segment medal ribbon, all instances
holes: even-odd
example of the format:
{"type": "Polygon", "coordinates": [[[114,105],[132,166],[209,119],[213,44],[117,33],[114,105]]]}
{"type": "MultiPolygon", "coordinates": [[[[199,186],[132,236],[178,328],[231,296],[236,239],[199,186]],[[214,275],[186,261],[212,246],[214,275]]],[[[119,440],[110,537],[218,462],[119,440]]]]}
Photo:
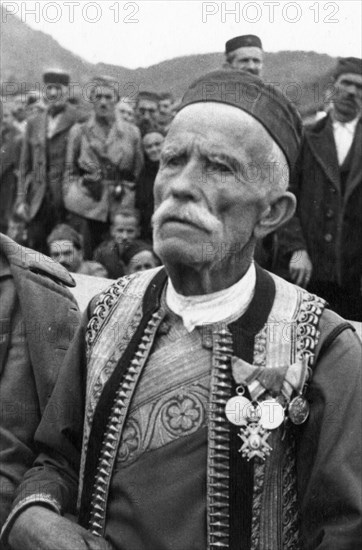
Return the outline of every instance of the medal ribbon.
{"type": "Polygon", "coordinates": [[[232,373],[236,384],[247,386],[253,402],[266,392],[270,393],[273,397],[282,393],[289,403],[293,390],[300,394],[306,382],[308,374],[308,366],[305,360],[299,360],[291,365],[271,368],[257,367],[233,355],[232,360],[232,373]]]}

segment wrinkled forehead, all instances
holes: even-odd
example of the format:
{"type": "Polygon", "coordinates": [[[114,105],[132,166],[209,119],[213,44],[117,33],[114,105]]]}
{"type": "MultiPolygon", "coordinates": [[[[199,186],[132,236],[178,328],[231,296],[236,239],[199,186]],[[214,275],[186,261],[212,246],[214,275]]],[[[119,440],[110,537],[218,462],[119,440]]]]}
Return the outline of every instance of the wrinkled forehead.
{"type": "Polygon", "coordinates": [[[164,144],[164,150],[175,147],[181,147],[201,144],[214,150],[241,156],[246,152],[253,155],[267,154],[276,145],[271,136],[261,123],[248,113],[234,106],[225,103],[207,102],[200,102],[185,106],[176,116],[171,125],[164,144]]]}

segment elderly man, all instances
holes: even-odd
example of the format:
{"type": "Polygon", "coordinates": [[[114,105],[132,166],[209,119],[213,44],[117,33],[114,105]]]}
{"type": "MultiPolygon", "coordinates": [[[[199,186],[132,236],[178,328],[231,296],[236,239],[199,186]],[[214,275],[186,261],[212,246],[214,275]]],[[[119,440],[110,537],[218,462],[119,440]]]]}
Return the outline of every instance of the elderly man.
{"type": "Polygon", "coordinates": [[[255,35],[243,35],[232,38],[225,43],[225,50],[226,64],[231,68],[241,71],[245,71],[260,76],[262,75],[263,63],[263,50],[262,43],[259,37],[255,35]]]}
{"type": "Polygon", "coordinates": [[[116,108],[119,100],[119,84],[110,77],[104,76],[95,78],[92,82],[91,100],[94,104],[94,113],[88,121],[73,128],[69,139],[67,155],[67,169],[63,182],[65,206],[71,214],[68,221],[83,235],[85,258],[91,259],[94,251],[108,232],[111,209],[135,207],[135,182],[143,166],[143,157],[140,133],[134,125],[122,119],[116,108]]]}
{"type": "Polygon", "coordinates": [[[255,549],[261,550],[359,548],[360,466],[360,345],[349,324],[326,309],[323,300],[256,267],[252,258],[256,239],[274,230],[293,214],[295,199],[287,190],[289,166],[293,165],[300,147],[301,127],[297,113],[284,97],[247,72],[216,71],[198,79],[186,93],[166,139],[155,187],[154,247],[166,267],[121,279],[92,304],[77,337],[52,397],[52,405],[65,412],[51,423],[45,419],[36,436],[44,452],[22,485],[6,530],[11,548],[79,548],[104,548],[107,542],[116,550],[255,549]],[[79,526],[60,516],[72,510],[78,488],[79,526]],[[60,405],[67,400],[67,411],[60,405]]]}
{"type": "Polygon", "coordinates": [[[46,237],[57,223],[64,221],[65,213],[62,192],[62,181],[65,169],[66,153],[66,148],[70,130],[77,120],[77,112],[68,102],[70,76],[59,70],[52,70],[44,73],[44,98],[47,108],[28,120],[21,156],[17,204],[16,209],[29,223],[28,231],[29,245],[33,248],[42,252],[46,252],[46,237]]]}
{"type": "Polygon", "coordinates": [[[335,70],[334,81],[329,98],[330,106],[328,115],[306,129],[306,138],[292,188],[298,199],[297,213],[293,219],[280,233],[280,268],[286,267],[292,281],[325,298],[336,312],[350,320],[362,321],[362,122],[362,60],[355,58],[341,58],[335,70]]]}

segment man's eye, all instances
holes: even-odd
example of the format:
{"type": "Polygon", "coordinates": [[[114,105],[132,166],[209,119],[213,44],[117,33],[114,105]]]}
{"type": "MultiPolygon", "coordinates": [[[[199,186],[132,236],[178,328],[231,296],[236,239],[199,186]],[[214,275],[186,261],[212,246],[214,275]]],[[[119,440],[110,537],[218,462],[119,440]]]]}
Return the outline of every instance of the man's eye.
{"type": "Polygon", "coordinates": [[[170,157],[163,159],[163,162],[164,166],[169,167],[176,167],[181,165],[182,163],[182,157],[174,156],[172,157],[170,157]]]}
{"type": "Polygon", "coordinates": [[[208,168],[210,171],[222,173],[230,173],[232,172],[228,165],[218,162],[211,162],[208,164],[208,168]]]}

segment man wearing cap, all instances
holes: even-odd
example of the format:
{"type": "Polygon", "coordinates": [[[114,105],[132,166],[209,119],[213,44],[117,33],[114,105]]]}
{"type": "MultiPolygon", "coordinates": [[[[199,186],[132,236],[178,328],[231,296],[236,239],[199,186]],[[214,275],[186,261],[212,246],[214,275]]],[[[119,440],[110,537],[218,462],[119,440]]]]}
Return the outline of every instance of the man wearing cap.
{"type": "Polygon", "coordinates": [[[67,152],[67,168],[63,182],[65,205],[70,214],[68,222],[81,233],[84,243],[85,259],[91,259],[95,249],[102,241],[108,232],[111,212],[121,206],[125,208],[133,208],[135,203],[135,182],[141,171],[143,164],[143,157],[140,132],[134,125],[124,120],[116,109],[119,98],[119,84],[112,77],[103,76],[92,79],[90,99],[93,103],[94,113],[86,123],[75,125],[70,134],[67,152]]]}
{"type": "Polygon", "coordinates": [[[241,71],[245,71],[256,75],[261,76],[263,67],[263,50],[262,43],[259,37],[255,35],[243,35],[232,38],[225,43],[225,49],[226,63],[230,68],[241,71]]]}
{"type": "Polygon", "coordinates": [[[21,487],[3,535],[13,548],[46,550],[56,540],[55,549],[87,548],[84,539],[93,536],[91,549],[109,543],[115,550],[189,550],[193,549],[316,550],[359,548],[360,538],[360,387],[359,342],[350,325],[325,308],[325,301],[257,267],[252,259],[256,240],[275,230],[293,214],[296,199],[287,189],[290,170],[299,152],[302,128],[294,107],[280,94],[249,73],[228,70],[211,72],[195,81],[186,92],[165,141],[155,187],[154,250],[166,266],[121,279],[91,304],[68,358],[51,400],[54,407],[67,399],[68,413],[51,424],[45,418],[36,435],[43,452],[21,487]],[[61,516],[72,511],[78,491],[78,526],[61,516]],[[80,375],[87,370],[87,381],[80,375]]]}
{"type": "Polygon", "coordinates": [[[329,302],[331,308],[347,319],[362,321],[362,122],[362,60],[357,58],[341,58],[335,70],[334,80],[329,96],[330,108],[327,116],[307,128],[305,142],[297,169],[297,174],[292,188],[298,198],[298,208],[295,216],[280,234],[281,257],[280,267],[287,263],[290,278],[293,282],[321,295],[329,302]]]}
{"type": "Polygon", "coordinates": [[[27,220],[29,225],[28,230],[29,246],[41,252],[46,252],[46,237],[57,223],[64,221],[65,213],[62,191],[62,180],[65,168],[66,150],[67,141],[71,127],[75,124],[77,117],[76,110],[67,103],[70,77],[67,73],[59,70],[52,70],[43,74],[44,88],[44,101],[46,105],[46,109],[28,120],[21,155],[17,205],[17,212],[27,220]]]}

